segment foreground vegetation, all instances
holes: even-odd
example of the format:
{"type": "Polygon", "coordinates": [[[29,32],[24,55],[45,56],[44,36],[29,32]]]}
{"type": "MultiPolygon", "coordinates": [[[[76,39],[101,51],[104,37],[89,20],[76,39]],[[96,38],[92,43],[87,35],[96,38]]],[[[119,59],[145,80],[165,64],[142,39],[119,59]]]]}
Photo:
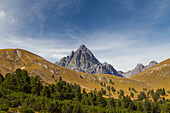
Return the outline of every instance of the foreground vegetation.
{"type": "MultiPolygon", "coordinates": [[[[11,111],[12,112],[16,112],[18,111],[22,113],[44,112],[55,113],[53,112],[60,113],[84,113],[88,112],[109,113],[116,113],[127,112],[134,113],[138,112],[138,113],[142,112],[151,113],[170,113],[170,101],[164,98],[165,93],[165,89],[159,89],[154,92],[152,89],[147,92],[146,93],[147,89],[145,89],[139,93],[137,100],[132,101],[131,99],[134,95],[133,93],[138,92],[133,88],[129,88],[129,91],[131,91],[131,96],[125,96],[123,90],[118,91],[119,95],[119,99],[109,98],[104,98],[103,95],[106,94],[106,91],[102,89],[101,91],[92,91],[87,94],[84,88],[81,92],[80,86],[76,84],[71,84],[67,83],[60,77],[56,84],[47,85],[43,85],[38,77],[39,76],[33,77],[29,77],[26,70],[17,69],[14,74],[8,74],[4,77],[0,74],[0,111],[3,112],[11,111]]],[[[110,88],[110,86],[106,86],[108,94],[115,93],[116,90],[114,88],[110,88]]]]}

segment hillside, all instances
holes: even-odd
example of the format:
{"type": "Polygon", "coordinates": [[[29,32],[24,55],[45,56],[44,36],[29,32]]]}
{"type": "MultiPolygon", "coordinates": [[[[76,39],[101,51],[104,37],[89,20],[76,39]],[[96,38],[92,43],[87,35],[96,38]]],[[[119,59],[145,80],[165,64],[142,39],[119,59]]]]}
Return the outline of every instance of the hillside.
{"type": "Polygon", "coordinates": [[[164,61],[144,71],[130,78],[132,79],[142,81],[149,84],[153,86],[153,88],[167,88],[165,89],[170,90],[170,59],[168,59],[164,61]]]}
{"type": "Polygon", "coordinates": [[[60,76],[67,82],[72,83],[76,83],[80,85],[82,87],[87,89],[88,90],[94,90],[96,87],[98,90],[102,88],[106,89],[102,86],[100,84],[101,81],[107,85],[114,86],[116,90],[122,89],[126,92],[129,93],[128,90],[129,87],[133,87],[137,89],[137,90],[141,90],[144,88],[142,87],[150,88],[151,86],[143,82],[138,81],[125,78],[119,77],[113,75],[101,74],[91,74],[74,71],[63,67],[52,63],[37,55],[32,53],[25,50],[19,49],[1,49],[0,52],[0,73],[4,75],[7,73],[15,72],[13,71],[18,68],[25,69],[27,70],[30,76],[34,76],[38,75],[42,81],[42,82],[47,83],[55,83],[55,79],[56,81],[60,76]],[[114,82],[114,85],[113,85],[109,83],[110,79],[114,82]],[[52,75],[54,75],[54,79],[53,80],[52,75]]]}

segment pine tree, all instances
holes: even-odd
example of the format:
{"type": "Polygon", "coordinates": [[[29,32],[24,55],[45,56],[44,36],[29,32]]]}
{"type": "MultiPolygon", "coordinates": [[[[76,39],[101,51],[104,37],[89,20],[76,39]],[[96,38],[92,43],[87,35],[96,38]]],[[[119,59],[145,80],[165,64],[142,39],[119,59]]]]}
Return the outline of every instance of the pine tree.
{"type": "Polygon", "coordinates": [[[144,108],[144,109],[146,113],[151,113],[152,111],[152,107],[150,101],[147,99],[146,98],[143,104],[144,108]]]}
{"type": "Polygon", "coordinates": [[[111,88],[113,93],[117,92],[115,91],[117,90],[113,87],[111,88]]]}
{"type": "Polygon", "coordinates": [[[110,84],[114,85],[114,82],[110,79],[109,83],[110,81],[110,84]]]}
{"type": "Polygon", "coordinates": [[[110,90],[110,86],[107,86],[107,88],[109,95],[110,107],[110,109],[112,109],[111,98],[110,90]]]}
{"type": "Polygon", "coordinates": [[[51,93],[49,87],[48,86],[44,86],[40,94],[41,96],[45,96],[49,98],[50,98],[51,93]]]}
{"type": "Polygon", "coordinates": [[[170,113],[170,102],[167,102],[165,105],[164,110],[166,113],[170,113]]]}
{"type": "Polygon", "coordinates": [[[59,82],[63,81],[62,80],[62,77],[59,77],[59,82]]]}
{"type": "Polygon", "coordinates": [[[49,88],[52,95],[55,91],[55,86],[56,85],[53,84],[49,85],[49,88]]]}
{"type": "Polygon", "coordinates": [[[139,102],[137,104],[137,111],[142,112],[144,111],[142,104],[139,102]]]}
{"type": "Polygon", "coordinates": [[[31,92],[30,82],[30,78],[26,70],[17,69],[15,72],[15,73],[17,80],[18,91],[21,91],[29,93],[31,92]]]}
{"type": "Polygon", "coordinates": [[[52,75],[53,80],[54,79],[54,75],[52,75]]]}
{"type": "Polygon", "coordinates": [[[121,97],[124,96],[124,92],[121,88],[120,90],[120,95],[121,97]]]}
{"type": "Polygon", "coordinates": [[[161,95],[164,96],[165,96],[166,92],[165,94],[165,89],[163,88],[161,92],[161,95]]]}
{"type": "Polygon", "coordinates": [[[97,105],[101,107],[105,107],[106,106],[106,102],[104,98],[103,99],[102,94],[100,90],[97,94],[97,100],[96,98],[97,102],[97,105]]]}
{"type": "Polygon", "coordinates": [[[101,86],[103,86],[103,82],[100,82],[101,86]]]}
{"type": "Polygon", "coordinates": [[[130,92],[130,95],[133,99],[134,97],[134,93],[132,92],[130,92]]]}
{"type": "Polygon", "coordinates": [[[10,89],[16,91],[18,90],[17,78],[16,77],[14,74],[6,74],[5,80],[3,82],[3,87],[7,89],[10,89]]]}
{"type": "Polygon", "coordinates": [[[143,101],[146,97],[145,91],[144,93],[142,90],[138,96],[138,100],[140,101],[143,101]]]}
{"type": "Polygon", "coordinates": [[[25,70],[18,69],[14,72],[16,73],[10,74],[6,74],[6,75],[5,79],[6,78],[3,83],[3,86],[8,89],[11,89],[17,91],[24,91],[22,92],[30,93],[31,89],[30,84],[30,77],[28,75],[27,71],[25,70]]]}
{"type": "Polygon", "coordinates": [[[36,77],[31,77],[31,86],[32,90],[31,88],[31,93],[38,95],[40,95],[41,89],[42,91],[43,86],[39,78],[37,77],[39,76],[34,76],[36,77]]]}
{"type": "Polygon", "coordinates": [[[2,84],[5,79],[4,78],[0,72],[0,84],[2,84]]]}
{"type": "Polygon", "coordinates": [[[131,91],[131,88],[129,86],[129,91],[131,91]]]}
{"type": "Polygon", "coordinates": [[[106,86],[105,82],[103,86],[106,87],[106,86]]]}
{"type": "Polygon", "coordinates": [[[86,94],[85,88],[83,88],[83,94],[86,94]]]}
{"type": "Polygon", "coordinates": [[[152,105],[153,113],[161,113],[160,105],[156,102],[155,101],[152,105]]]}

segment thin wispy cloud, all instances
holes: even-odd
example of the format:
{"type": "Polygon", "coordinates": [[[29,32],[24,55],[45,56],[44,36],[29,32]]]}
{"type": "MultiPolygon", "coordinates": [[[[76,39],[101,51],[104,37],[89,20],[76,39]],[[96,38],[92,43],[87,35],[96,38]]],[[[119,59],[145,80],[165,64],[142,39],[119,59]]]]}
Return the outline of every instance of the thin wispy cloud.
{"type": "Polygon", "coordinates": [[[0,0],[0,48],[22,48],[33,52],[53,62],[57,61],[64,56],[69,55],[72,50],[76,50],[81,44],[85,44],[102,63],[106,61],[114,66],[118,70],[126,71],[134,68],[137,63],[142,63],[146,64],[153,60],[160,62],[170,56],[169,52],[170,34],[170,11],[169,0],[144,0],[140,1],[132,0],[123,1],[117,0],[92,0],[94,1],[88,0],[85,1],[81,0],[28,0],[30,1],[17,0],[13,1],[9,0],[0,0]]]}
{"type": "Polygon", "coordinates": [[[5,12],[2,10],[0,10],[0,18],[6,17],[5,16],[5,12]]]}
{"type": "Polygon", "coordinates": [[[44,39],[38,40],[40,39],[35,39],[28,37],[24,37],[10,36],[4,37],[0,36],[0,40],[1,40],[0,44],[0,48],[20,48],[25,49],[38,54],[39,55],[47,59],[48,60],[56,61],[60,59],[62,57],[70,53],[71,50],[73,50],[72,48],[68,49],[63,47],[63,43],[61,44],[62,41],[61,40],[55,41],[48,39],[44,39]]]}

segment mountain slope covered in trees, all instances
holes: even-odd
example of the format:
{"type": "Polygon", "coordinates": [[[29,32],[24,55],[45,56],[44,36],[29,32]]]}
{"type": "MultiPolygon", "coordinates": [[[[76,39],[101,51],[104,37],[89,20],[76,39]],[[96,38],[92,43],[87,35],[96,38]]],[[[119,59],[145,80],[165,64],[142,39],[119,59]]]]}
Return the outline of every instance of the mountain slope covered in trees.
{"type": "MultiPolygon", "coordinates": [[[[170,100],[164,98],[166,93],[165,89],[157,89],[156,91],[145,89],[138,94],[138,98],[134,101],[131,99],[135,97],[132,95],[135,90],[134,88],[130,89],[128,90],[132,92],[130,96],[124,94],[124,92],[122,89],[119,91],[119,99],[115,99],[111,97],[109,98],[104,98],[103,96],[106,92],[110,95],[115,94],[110,86],[107,86],[107,91],[103,90],[97,91],[98,90],[91,91],[87,94],[86,90],[81,88],[80,85],[67,83],[60,77],[56,84],[47,85],[43,85],[40,80],[38,76],[33,77],[29,77],[29,76],[26,70],[17,69],[14,73],[9,73],[4,76],[0,75],[0,112],[11,112],[32,113],[37,112],[60,113],[89,113],[93,112],[102,113],[117,113],[124,112],[137,113],[135,112],[141,113],[145,112],[150,113],[170,112],[170,100]]],[[[113,89],[116,90],[118,89],[113,89]]]]}

